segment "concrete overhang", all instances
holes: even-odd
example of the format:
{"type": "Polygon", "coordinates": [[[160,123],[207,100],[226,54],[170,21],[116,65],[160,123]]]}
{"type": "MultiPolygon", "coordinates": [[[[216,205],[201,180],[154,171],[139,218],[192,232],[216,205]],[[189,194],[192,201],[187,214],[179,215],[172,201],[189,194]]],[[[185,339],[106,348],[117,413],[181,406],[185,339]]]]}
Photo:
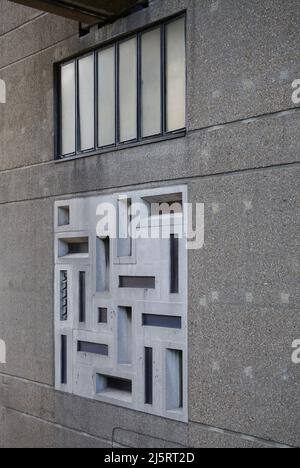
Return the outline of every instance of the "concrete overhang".
{"type": "Polygon", "coordinates": [[[149,0],[10,0],[10,1],[43,11],[68,18],[91,26],[95,24],[110,22],[126,14],[127,14],[135,8],[147,6],[149,0]]]}

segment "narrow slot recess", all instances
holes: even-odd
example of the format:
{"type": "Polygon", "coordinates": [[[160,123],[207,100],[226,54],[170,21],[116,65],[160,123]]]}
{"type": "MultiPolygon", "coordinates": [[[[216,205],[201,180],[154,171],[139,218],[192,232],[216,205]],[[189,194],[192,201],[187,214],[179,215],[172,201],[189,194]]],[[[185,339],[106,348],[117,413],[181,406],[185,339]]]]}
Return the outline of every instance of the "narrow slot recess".
{"type": "Polygon", "coordinates": [[[65,335],[61,335],[61,384],[66,385],[67,383],[67,336],[65,335]]]}
{"type": "Polygon", "coordinates": [[[144,355],[145,363],[145,404],[153,405],[153,349],[149,347],[145,347],[145,357],[144,355]]]}
{"type": "Polygon", "coordinates": [[[170,239],[170,293],[173,294],[178,294],[179,290],[179,241],[178,237],[173,234],[171,234],[170,239]]]}
{"type": "Polygon", "coordinates": [[[132,307],[118,307],[118,315],[117,320],[118,328],[117,326],[118,359],[118,363],[123,364],[132,364],[132,307]]]}
{"type": "Polygon", "coordinates": [[[59,227],[66,226],[70,224],[70,210],[69,206],[61,206],[63,207],[58,207],[58,225],[59,227]]]}
{"type": "Polygon", "coordinates": [[[108,345],[95,343],[82,341],[78,341],[77,346],[77,351],[80,352],[92,354],[96,354],[106,356],[108,356],[108,345]]]}
{"type": "Polygon", "coordinates": [[[122,288],[143,289],[155,289],[155,277],[144,277],[136,276],[119,276],[119,287],[122,288]]]}
{"type": "Polygon", "coordinates": [[[79,322],[81,323],[85,323],[86,319],[86,273],[81,271],[80,273],[79,271],[79,322]]]}
{"type": "Polygon", "coordinates": [[[182,318],[178,316],[154,315],[156,314],[143,314],[142,317],[142,322],[143,326],[156,327],[175,329],[181,329],[182,327],[182,318]]]}
{"type": "Polygon", "coordinates": [[[166,407],[168,411],[175,410],[180,410],[183,406],[183,353],[181,350],[167,349],[166,352],[166,407]]]}

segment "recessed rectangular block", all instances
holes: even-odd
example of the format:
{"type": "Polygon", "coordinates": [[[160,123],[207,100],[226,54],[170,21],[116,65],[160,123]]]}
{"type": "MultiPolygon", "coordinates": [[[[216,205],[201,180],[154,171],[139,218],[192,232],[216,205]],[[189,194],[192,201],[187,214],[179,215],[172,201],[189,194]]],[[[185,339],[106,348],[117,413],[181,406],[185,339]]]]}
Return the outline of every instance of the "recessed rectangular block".
{"type": "Polygon", "coordinates": [[[79,256],[87,257],[89,253],[89,241],[87,237],[75,237],[73,238],[64,238],[58,240],[58,256],[61,257],[81,257],[79,256]]]}
{"type": "Polygon", "coordinates": [[[103,239],[97,237],[96,242],[96,286],[97,292],[104,292],[109,291],[110,283],[110,241],[109,236],[103,239]]]}
{"type": "Polygon", "coordinates": [[[160,315],[150,314],[143,314],[142,317],[142,322],[143,326],[156,327],[168,328],[175,329],[181,329],[182,327],[182,321],[181,317],[173,316],[160,315]]]}
{"type": "Polygon", "coordinates": [[[131,199],[125,197],[123,198],[119,198],[118,203],[118,232],[117,249],[117,253],[118,257],[130,257],[132,254],[132,239],[130,235],[129,229],[130,223],[130,219],[131,199]]]}
{"type": "Polygon", "coordinates": [[[130,364],[132,361],[132,309],[129,307],[118,307],[118,316],[117,320],[118,324],[118,331],[117,329],[118,337],[118,362],[121,364],[130,364]]]}
{"type": "Polygon", "coordinates": [[[98,395],[102,395],[118,399],[125,401],[131,401],[132,397],[132,380],[122,378],[109,376],[101,374],[96,374],[96,392],[98,395]]]}
{"type": "Polygon", "coordinates": [[[58,226],[66,226],[70,224],[70,210],[69,206],[63,206],[58,208],[58,226]]]}
{"type": "Polygon", "coordinates": [[[108,356],[108,345],[95,343],[88,342],[82,341],[78,341],[77,351],[80,352],[86,353],[95,354],[106,356],[108,356]]]}
{"type": "Polygon", "coordinates": [[[155,277],[133,276],[119,276],[119,287],[122,288],[126,288],[151,289],[155,289],[155,277]]]}
{"type": "Polygon", "coordinates": [[[108,312],[107,308],[98,308],[98,323],[101,324],[106,324],[108,321],[108,312]]]}
{"type": "Polygon", "coordinates": [[[167,349],[166,352],[166,406],[167,410],[177,410],[183,408],[183,354],[181,350],[167,349]]]}

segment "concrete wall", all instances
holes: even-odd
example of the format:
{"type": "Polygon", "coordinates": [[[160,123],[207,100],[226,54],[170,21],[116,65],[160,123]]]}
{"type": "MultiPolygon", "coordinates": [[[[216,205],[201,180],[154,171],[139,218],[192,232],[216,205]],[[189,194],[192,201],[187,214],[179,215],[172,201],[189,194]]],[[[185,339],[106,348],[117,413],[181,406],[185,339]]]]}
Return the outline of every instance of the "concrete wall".
{"type": "Polygon", "coordinates": [[[152,0],[149,8],[79,39],[76,23],[14,5],[6,0],[0,0],[0,78],[6,82],[7,103],[0,106],[0,337],[7,345],[7,364],[0,364],[0,446],[99,447],[123,446],[166,447],[245,447],[300,446],[299,367],[291,362],[292,342],[300,338],[299,289],[299,156],[299,110],[291,100],[292,82],[299,77],[300,5],[298,0],[152,0]],[[202,251],[189,252],[189,424],[184,424],[54,391],[53,279],[54,275],[53,231],[53,207],[56,200],[75,196],[172,185],[188,184],[189,201],[205,203],[206,240],[202,251]],[[53,63],[101,42],[185,9],[187,13],[188,66],[188,132],[185,138],[142,146],[75,160],[53,162],[53,63]]]}

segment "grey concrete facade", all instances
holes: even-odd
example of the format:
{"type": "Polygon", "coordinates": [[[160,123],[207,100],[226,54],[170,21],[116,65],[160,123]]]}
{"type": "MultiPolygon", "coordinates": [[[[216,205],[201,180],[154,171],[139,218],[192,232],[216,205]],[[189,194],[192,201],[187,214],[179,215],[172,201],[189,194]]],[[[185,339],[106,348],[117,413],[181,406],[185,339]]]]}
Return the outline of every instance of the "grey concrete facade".
{"type": "Polygon", "coordinates": [[[239,447],[300,447],[300,366],[291,361],[293,340],[300,339],[299,285],[299,108],[292,101],[292,82],[299,78],[300,5],[298,0],[152,0],[148,8],[80,38],[77,23],[0,0],[0,79],[6,83],[6,104],[0,104],[0,338],[6,342],[7,364],[0,364],[0,447],[239,447]],[[54,227],[54,203],[60,200],[186,184],[189,202],[205,203],[205,247],[188,253],[188,344],[189,366],[188,424],[183,423],[67,394],[54,390],[54,227]],[[187,17],[187,132],[186,137],[113,151],[78,159],[54,161],[53,89],[53,63],[185,10],[187,17]]]}

